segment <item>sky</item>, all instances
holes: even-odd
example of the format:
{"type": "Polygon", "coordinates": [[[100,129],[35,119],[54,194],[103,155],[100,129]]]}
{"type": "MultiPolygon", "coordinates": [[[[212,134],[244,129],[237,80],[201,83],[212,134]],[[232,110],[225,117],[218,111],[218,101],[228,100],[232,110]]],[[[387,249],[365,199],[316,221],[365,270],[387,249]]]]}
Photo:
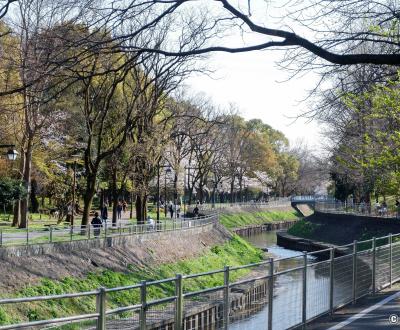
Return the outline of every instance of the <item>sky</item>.
{"type": "Polygon", "coordinates": [[[213,100],[217,105],[227,106],[231,103],[237,104],[242,116],[247,119],[259,118],[274,128],[283,132],[289,139],[291,144],[295,144],[297,140],[302,140],[315,150],[321,148],[318,122],[310,122],[301,118],[296,120],[297,115],[308,109],[309,101],[301,102],[308,96],[308,91],[314,87],[317,79],[312,74],[299,78],[294,78],[288,81],[288,73],[277,67],[275,63],[283,55],[277,51],[259,51],[250,53],[237,54],[217,53],[213,54],[208,61],[209,67],[216,71],[210,76],[206,75],[197,75],[190,77],[187,83],[193,92],[203,92],[213,100]]]}
{"type": "MultiPolygon", "coordinates": [[[[202,92],[209,96],[217,105],[226,106],[234,102],[240,110],[242,116],[247,119],[259,118],[274,128],[283,132],[293,145],[298,140],[303,140],[311,148],[318,150],[322,149],[321,137],[318,123],[314,121],[309,123],[304,119],[295,119],[298,115],[308,110],[309,102],[300,102],[308,96],[308,91],[314,88],[318,81],[318,77],[312,73],[299,78],[294,78],[288,81],[289,73],[276,65],[283,57],[283,50],[269,50],[237,54],[215,53],[210,57],[207,64],[214,72],[210,77],[206,75],[199,75],[193,76],[187,81],[193,92],[202,92]]],[[[272,27],[278,27],[282,22],[275,24],[273,17],[285,17],[285,8],[279,0],[271,0],[267,1],[252,1],[252,19],[262,25],[266,22],[270,23],[272,27]]],[[[267,41],[265,37],[251,32],[242,34],[232,32],[216,43],[220,45],[228,46],[237,45],[252,45],[267,41]]],[[[300,26],[295,29],[309,38],[309,33],[300,26]]],[[[245,13],[247,7],[242,4],[241,9],[245,13]]]]}

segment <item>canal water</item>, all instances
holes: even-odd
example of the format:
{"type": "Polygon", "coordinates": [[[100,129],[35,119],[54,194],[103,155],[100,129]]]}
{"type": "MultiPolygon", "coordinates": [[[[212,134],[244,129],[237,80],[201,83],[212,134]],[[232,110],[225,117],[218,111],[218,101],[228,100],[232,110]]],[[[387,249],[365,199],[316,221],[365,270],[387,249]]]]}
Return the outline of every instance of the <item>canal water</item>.
{"type": "MultiPolygon", "coordinates": [[[[303,270],[299,269],[276,277],[274,288],[273,313],[273,330],[279,330],[289,328],[296,324],[300,323],[302,319],[302,297],[303,285],[302,287],[303,270]]],[[[320,314],[329,309],[329,262],[322,262],[316,267],[308,267],[307,272],[307,319],[320,314]]],[[[277,246],[276,232],[273,231],[256,234],[250,237],[244,237],[253,245],[260,248],[268,248],[268,251],[275,259],[293,257],[292,259],[280,261],[277,265],[279,271],[298,267],[302,265],[304,261],[300,252],[287,249],[277,246]]],[[[239,321],[233,322],[229,325],[229,329],[236,330],[263,330],[267,329],[268,319],[268,307],[266,304],[260,311],[250,316],[239,321]]],[[[351,291],[348,281],[352,278],[345,277],[334,281],[335,289],[334,301],[337,303],[346,299],[351,291]]],[[[317,262],[317,260],[310,259],[309,263],[317,262]]]]}

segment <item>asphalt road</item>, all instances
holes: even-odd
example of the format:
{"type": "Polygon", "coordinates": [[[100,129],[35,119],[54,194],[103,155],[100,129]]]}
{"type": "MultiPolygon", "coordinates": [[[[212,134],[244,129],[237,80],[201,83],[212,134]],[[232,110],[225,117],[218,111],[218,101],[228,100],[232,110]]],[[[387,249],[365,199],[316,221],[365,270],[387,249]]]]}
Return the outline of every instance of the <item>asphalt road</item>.
{"type": "Polygon", "coordinates": [[[308,330],[337,330],[341,329],[350,330],[360,330],[400,329],[400,286],[397,286],[372,296],[363,298],[354,305],[351,305],[335,312],[334,316],[327,316],[319,319],[306,326],[308,330]]]}

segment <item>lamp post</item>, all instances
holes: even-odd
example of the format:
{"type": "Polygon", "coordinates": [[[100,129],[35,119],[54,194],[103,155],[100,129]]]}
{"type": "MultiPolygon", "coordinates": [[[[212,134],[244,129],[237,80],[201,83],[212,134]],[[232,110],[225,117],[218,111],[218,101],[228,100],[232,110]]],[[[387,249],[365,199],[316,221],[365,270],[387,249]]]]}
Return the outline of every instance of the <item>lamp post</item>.
{"type": "Polygon", "coordinates": [[[0,148],[7,149],[8,149],[7,154],[6,152],[7,158],[7,159],[11,161],[15,161],[18,155],[18,152],[14,149],[15,147],[15,145],[0,145],[0,148]]]}
{"type": "Polygon", "coordinates": [[[165,217],[167,217],[167,213],[166,194],[166,184],[167,174],[171,173],[172,171],[169,165],[160,165],[159,161],[158,163],[157,174],[157,222],[159,222],[160,216],[160,172],[160,168],[165,168],[164,187],[164,201],[165,205],[164,210],[165,217]]]}

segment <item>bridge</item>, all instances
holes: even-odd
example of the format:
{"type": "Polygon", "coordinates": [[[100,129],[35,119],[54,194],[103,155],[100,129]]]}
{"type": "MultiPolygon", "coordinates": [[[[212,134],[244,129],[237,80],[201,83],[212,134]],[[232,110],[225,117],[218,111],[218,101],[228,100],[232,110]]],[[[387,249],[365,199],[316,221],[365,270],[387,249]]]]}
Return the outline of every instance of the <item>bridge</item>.
{"type": "Polygon", "coordinates": [[[332,196],[324,195],[300,195],[296,196],[292,196],[290,199],[291,203],[300,204],[311,204],[309,203],[315,204],[315,202],[323,202],[334,201],[334,199],[332,196]]]}

